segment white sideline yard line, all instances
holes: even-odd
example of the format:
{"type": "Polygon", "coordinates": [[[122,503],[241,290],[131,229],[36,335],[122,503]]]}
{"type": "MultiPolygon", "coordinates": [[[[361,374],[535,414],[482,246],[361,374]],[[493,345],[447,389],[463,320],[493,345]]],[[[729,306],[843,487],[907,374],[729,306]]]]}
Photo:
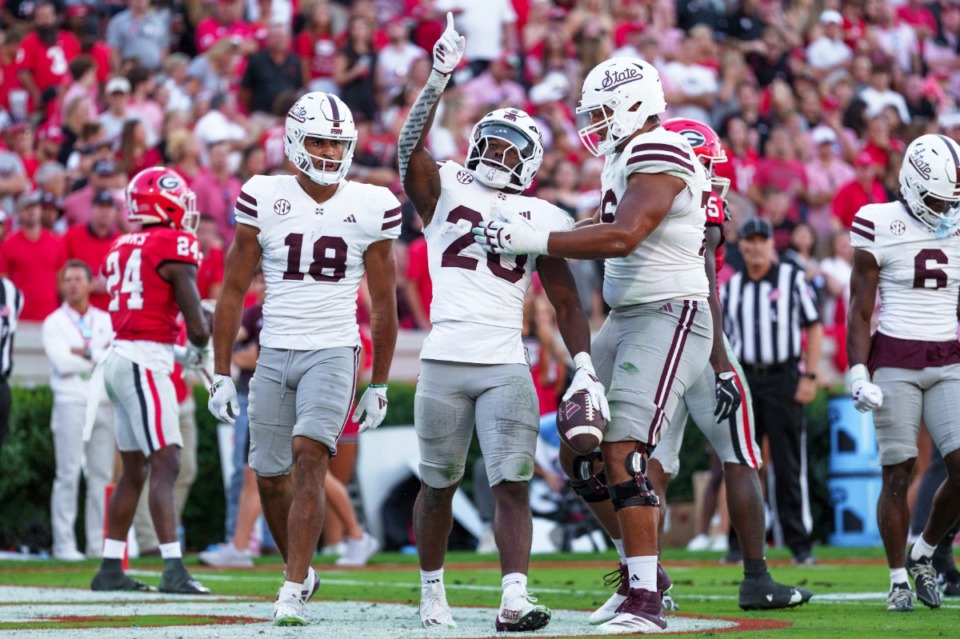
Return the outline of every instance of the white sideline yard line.
{"type": "MultiPolygon", "coordinates": [[[[882,602],[886,600],[887,592],[820,593],[815,588],[812,602],[835,605],[854,605],[866,601],[882,602]]],[[[376,588],[388,588],[418,590],[418,583],[386,582],[326,577],[320,572],[322,589],[325,586],[350,586],[376,588]]],[[[278,577],[250,574],[227,574],[205,573],[200,579],[210,581],[244,581],[255,582],[278,581],[278,577]]],[[[684,600],[724,601],[737,600],[737,595],[708,595],[686,594],[684,587],[677,587],[673,592],[678,602],[682,604],[684,600]]],[[[610,590],[579,590],[531,587],[532,593],[604,596],[609,595],[610,590]]],[[[446,590],[458,590],[501,593],[501,586],[494,585],[460,584],[451,582],[444,584],[446,590]]],[[[945,609],[960,609],[960,599],[945,598],[941,607],[945,609]]],[[[160,576],[160,571],[127,571],[132,575],[160,576]]],[[[918,601],[917,606],[924,607],[918,601]]]]}

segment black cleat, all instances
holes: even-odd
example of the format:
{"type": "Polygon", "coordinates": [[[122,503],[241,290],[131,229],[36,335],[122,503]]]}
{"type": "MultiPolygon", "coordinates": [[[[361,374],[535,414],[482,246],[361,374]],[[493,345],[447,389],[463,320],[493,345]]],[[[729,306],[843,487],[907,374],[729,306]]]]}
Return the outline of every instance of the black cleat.
{"type": "Polygon", "coordinates": [[[767,574],[760,578],[746,579],[741,582],[739,592],[739,607],[744,610],[771,610],[795,607],[805,604],[812,598],[813,594],[810,590],[787,586],[774,581],[771,575],[767,574]]]}
{"type": "Polygon", "coordinates": [[[211,591],[193,577],[181,563],[179,566],[165,569],[161,577],[159,588],[160,592],[175,594],[194,595],[206,595],[211,594],[211,591]]]}
{"type": "Polygon", "coordinates": [[[150,592],[156,592],[156,589],[130,577],[121,571],[107,571],[99,570],[91,582],[91,591],[127,591],[150,592]]]}
{"type": "Polygon", "coordinates": [[[936,579],[937,573],[933,566],[931,557],[924,557],[915,561],[911,556],[912,548],[907,554],[906,569],[914,581],[917,598],[925,605],[931,608],[939,608],[942,602],[936,579]]]}

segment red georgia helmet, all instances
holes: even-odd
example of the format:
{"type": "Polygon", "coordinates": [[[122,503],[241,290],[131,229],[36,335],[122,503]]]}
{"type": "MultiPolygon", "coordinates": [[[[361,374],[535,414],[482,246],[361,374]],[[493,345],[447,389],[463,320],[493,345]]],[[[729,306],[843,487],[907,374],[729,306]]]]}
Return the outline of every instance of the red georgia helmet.
{"type": "Polygon", "coordinates": [[[682,135],[690,145],[694,153],[699,159],[705,168],[714,187],[718,189],[720,197],[725,197],[730,185],[730,180],[716,175],[714,169],[715,164],[727,162],[727,158],[719,137],[710,126],[693,120],[681,118],[675,118],[666,121],[662,125],[665,129],[682,135]]]}
{"type": "Polygon", "coordinates": [[[184,179],[172,170],[161,167],[153,167],[142,170],[130,182],[126,191],[126,198],[128,209],[128,220],[145,224],[160,224],[195,234],[199,219],[194,192],[188,187],[184,179]]]}

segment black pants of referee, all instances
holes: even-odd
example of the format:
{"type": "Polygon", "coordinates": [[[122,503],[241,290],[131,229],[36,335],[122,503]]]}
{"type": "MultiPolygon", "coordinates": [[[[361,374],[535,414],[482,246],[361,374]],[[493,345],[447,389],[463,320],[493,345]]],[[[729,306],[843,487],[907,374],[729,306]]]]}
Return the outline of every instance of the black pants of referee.
{"type": "Polygon", "coordinates": [[[776,507],[785,542],[797,560],[804,560],[811,555],[812,542],[803,517],[805,508],[804,497],[808,487],[801,484],[807,481],[806,456],[802,448],[805,443],[805,415],[803,406],[795,401],[794,397],[800,377],[796,366],[791,365],[784,367],[773,367],[768,369],[744,366],[752,397],[757,439],[761,443],[764,436],[768,437],[770,454],[774,472],[776,507]]]}
{"type": "Polygon", "coordinates": [[[0,375],[0,454],[2,454],[3,445],[8,433],[9,423],[9,418],[11,403],[11,392],[7,379],[0,375]]]}

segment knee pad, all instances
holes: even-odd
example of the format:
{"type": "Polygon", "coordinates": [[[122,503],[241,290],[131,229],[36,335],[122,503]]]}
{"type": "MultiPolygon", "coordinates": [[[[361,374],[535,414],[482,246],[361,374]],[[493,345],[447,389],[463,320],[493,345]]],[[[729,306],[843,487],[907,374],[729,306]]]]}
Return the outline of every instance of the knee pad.
{"type": "Polygon", "coordinates": [[[571,488],[588,503],[595,503],[604,501],[610,498],[606,483],[605,473],[601,470],[598,474],[593,472],[593,462],[603,459],[597,450],[587,455],[577,457],[573,463],[573,476],[570,480],[571,488]]]}
{"type": "Polygon", "coordinates": [[[626,468],[632,474],[634,478],[621,483],[609,486],[609,494],[616,512],[623,508],[635,506],[650,506],[659,508],[660,503],[651,483],[644,475],[646,468],[646,456],[638,450],[626,456],[626,468]]]}

